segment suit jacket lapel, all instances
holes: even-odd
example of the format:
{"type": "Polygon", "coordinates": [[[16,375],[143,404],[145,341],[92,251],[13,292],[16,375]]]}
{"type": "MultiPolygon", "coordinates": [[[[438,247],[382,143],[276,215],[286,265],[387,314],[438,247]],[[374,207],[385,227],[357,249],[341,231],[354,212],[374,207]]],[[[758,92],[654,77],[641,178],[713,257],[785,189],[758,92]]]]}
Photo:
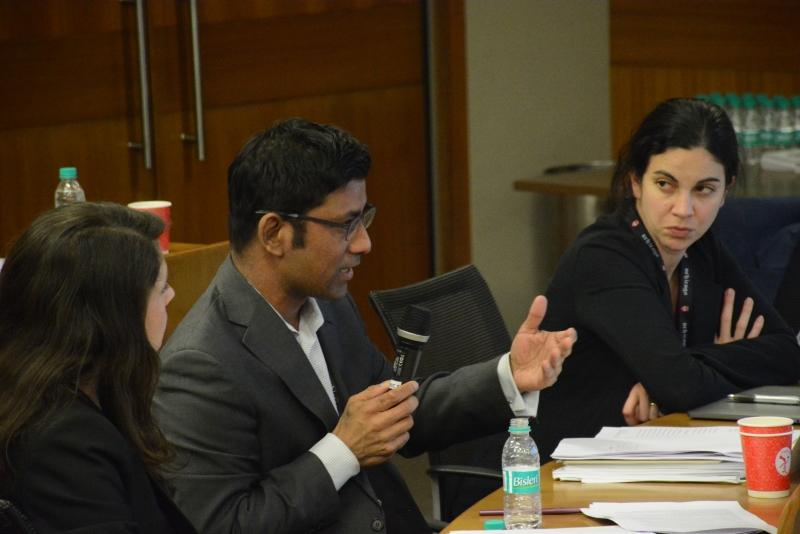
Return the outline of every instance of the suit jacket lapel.
{"type": "Polygon", "coordinates": [[[230,321],[245,328],[242,341],[252,354],[280,377],[295,397],[323,422],[327,431],[335,428],[338,418],[323,387],[319,381],[307,357],[286,325],[273,309],[236,269],[229,257],[220,269],[218,284],[230,321]]]}
{"type": "MultiPolygon", "coordinates": [[[[317,301],[326,321],[318,331],[318,337],[326,359],[331,379],[336,390],[335,396],[339,413],[342,413],[351,394],[344,377],[348,368],[347,355],[342,349],[344,347],[338,330],[335,326],[335,318],[324,301],[317,301]]],[[[371,483],[371,479],[363,469],[352,480],[361,487],[364,492],[377,503],[379,499],[371,483]]]]}
{"type": "Polygon", "coordinates": [[[339,413],[342,413],[350,394],[349,390],[343,376],[343,370],[346,369],[344,359],[346,356],[342,354],[341,348],[342,346],[338,332],[330,318],[330,314],[326,312],[326,306],[321,302],[319,302],[322,313],[325,318],[325,322],[318,331],[318,337],[323,353],[325,356],[330,376],[335,389],[335,397],[339,413]]]}

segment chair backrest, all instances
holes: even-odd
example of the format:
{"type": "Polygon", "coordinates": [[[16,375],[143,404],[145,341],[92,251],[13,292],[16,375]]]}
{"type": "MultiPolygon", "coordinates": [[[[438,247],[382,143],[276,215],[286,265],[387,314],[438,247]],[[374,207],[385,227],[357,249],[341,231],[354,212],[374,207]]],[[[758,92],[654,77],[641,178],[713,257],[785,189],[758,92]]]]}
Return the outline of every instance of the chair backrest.
{"type": "Polygon", "coordinates": [[[431,310],[431,327],[430,338],[424,348],[418,374],[422,377],[441,371],[452,371],[463,366],[492,358],[509,350],[511,342],[509,335],[498,308],[485,281],[475,266],[469,265],[421,282],[400,288],[374,291],[369,294],[370,302],[381,319],[394,346],[398,344],[396,330],[408,306],[415,304],[422,305],[431,310]]]}
{"type": "Polygon", "coordinates": [[[11,502],[7,500],[0,499],[0,533],[5,534],[37,534],[29,519],[11,502]]]}
{"type": "MultiPolygon", "coordinates": [[[[372,291],[369,295],[370,302],[380,317],[395,347],[397,343],[396,330],[408,306],[414,304],[426,306],[431,311],[430,338],[424,348],[417,375],[425,377],[438,372],[455,370],[466,365],[488,360],[510,350],[511,340],[501,315],[487,284],[475,266],[469,265],[415,284],[395,289],[372,291]]],[[[491,479],[449,475],[439,478],[438,485],[434,484],[434,519],[450,520],[477,500],[497,488],[500,482],[491,479]]],[[[499,471],[502,448],[507,435],[503,433],[458,444],[443,450],[429,453],[431,467],[440,466],[454,467],[458,466],[481,467],[499,471]]]]}
{"type": "Polygon", "coordinates": [[[792,197],[778,198],[729,198],[721,209],[713,226],[715,233],[731,252],[745,272],[770,301],[774,301],[790,258],[800,238],[800,198],[792,197]]]}

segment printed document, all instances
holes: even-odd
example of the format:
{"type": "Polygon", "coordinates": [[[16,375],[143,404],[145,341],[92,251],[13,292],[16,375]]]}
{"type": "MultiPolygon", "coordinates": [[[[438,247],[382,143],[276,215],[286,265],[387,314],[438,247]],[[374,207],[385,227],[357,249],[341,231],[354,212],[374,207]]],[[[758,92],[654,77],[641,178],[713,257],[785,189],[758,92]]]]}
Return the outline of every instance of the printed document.
{"type": "MultiPolygon", "coordinates": [[[[617,526],[601,526],[599,527],[582,527],[566,528],[544,529],[529,529],[507,530],[496,530],[492,532],[523,534],[615,534],[631,534],[630,531],[617,526]]],[[[460,531],[453,531],[452,534],[486,534],[487,530],[470,530],[466,531],[462,530],[460,531]]],[[[655,534],[644,531],[635,534],[655,534]]]]}
{"type": "Polygon", "coordinates": [[[712,531],[716,534],[722,532],[749,532],[762,530],[772,534],[776,534],[777,529],[757,516],[743,509],[737,501],[692,501],[685,502],[592,503],[589,507],[581,510],[585,515],[601,519],[610,519],[625,529],[633,531],[651,531],[663,533],[692,533],[712,531]]]}

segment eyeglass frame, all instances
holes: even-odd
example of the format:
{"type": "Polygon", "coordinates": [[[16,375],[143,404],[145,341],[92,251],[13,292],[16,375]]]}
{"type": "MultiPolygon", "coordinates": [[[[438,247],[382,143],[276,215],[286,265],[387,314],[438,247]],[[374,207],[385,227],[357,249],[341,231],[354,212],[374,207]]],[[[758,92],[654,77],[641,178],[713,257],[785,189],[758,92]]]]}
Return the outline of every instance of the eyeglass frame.
{"type": "Polygon", "coordinates": [[[338,228],[345,231],[345,240],[349,241],[355,233],[359,225],[363,225],[366,230],[373,221],[377,211],[377,206],[367,202],[361,212],[357,215],[343,222],[333,221],[297,213],[293,213],[276,210],[256,210],[255,214],[264,215],[268,213],[274,213],[286,219],[290,219],[294,221],[308,221],[334,228],[338,228]]]}

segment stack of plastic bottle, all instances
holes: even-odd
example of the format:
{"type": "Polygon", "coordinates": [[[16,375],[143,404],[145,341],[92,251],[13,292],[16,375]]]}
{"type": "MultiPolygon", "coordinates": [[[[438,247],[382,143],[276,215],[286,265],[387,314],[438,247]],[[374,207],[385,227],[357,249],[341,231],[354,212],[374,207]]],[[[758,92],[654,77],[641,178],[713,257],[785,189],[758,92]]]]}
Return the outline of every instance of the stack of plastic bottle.
{"type": "Polygon", "coordinates": [[[749,167],[748,173],[758,173],[763,162],[765,153],[770,161],[787,155],[793,159],[800,158],[800,95],[789,96],[745,93],[741,94],[729,92],[724,95],[719,92],[706,93],[695,97],[712,102],[725,109],[731,119],[740,145],[742,162],[749,167]]]}

